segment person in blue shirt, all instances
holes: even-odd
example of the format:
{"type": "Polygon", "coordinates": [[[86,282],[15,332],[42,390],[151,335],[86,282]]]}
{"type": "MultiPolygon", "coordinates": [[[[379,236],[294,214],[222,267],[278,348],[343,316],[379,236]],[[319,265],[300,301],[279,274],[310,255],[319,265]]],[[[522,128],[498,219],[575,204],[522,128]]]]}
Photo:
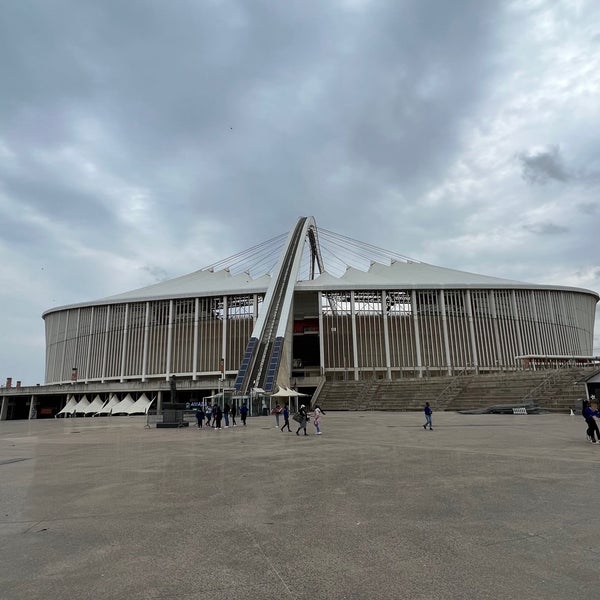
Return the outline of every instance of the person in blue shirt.
{"type": "Polygon", "coordinates": [[[432,429],[432,410],[428,401],[425,404],[424,411],[426,422],[423,426],[424,429],[427,429],[428,426],[431,431],[432,429]]]}
{"type": "Polygon", "coordinates": [[[584,418],[588,427],[586,432],[588,439],[591,443],[600,443],[600,431],[597,423],[595,417],[600,415],[597,410],[593,410],[588,400],[584,400],[582,407],[582,415],[584,418]]]}
{"type": "Polygon", "coordinates": [[[284,423],[281,429],[282,433],[287,426],[288,431],[291,432],[291,430],[289,422],[289,409],[287,404],[286,404],[283,409],[283,413],[284,423]]]}
{"type": "Polygon", "coordinates": [[[246,420],[248,412],[248,407],[245,401],[244,401],[240,408],[240,415],[242,422],[243,426],[246,426],[246,420]]]}

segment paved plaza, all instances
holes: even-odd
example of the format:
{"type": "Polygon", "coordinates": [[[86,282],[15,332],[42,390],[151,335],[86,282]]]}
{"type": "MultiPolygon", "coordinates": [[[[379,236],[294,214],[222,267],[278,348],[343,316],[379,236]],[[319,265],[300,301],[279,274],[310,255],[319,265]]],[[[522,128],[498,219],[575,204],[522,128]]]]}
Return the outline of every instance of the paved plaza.
{"type": "Polygon", "coordinates": [[[600,520],[596,507],[600,497],[600,446],[586,443],[584,419],[565,415],[464,415],[434,412],[434,431],[423,431],[421,413],[360,413],[328,412],[323,421],[323,435],[300,437],[274,428],[274,417],[251,417],[247,426],[213,431],[145,428],[144,417],[124,417],[0,422],[0,599],[5,600],[42,600],[401,599],[588,599],[600,590],[600,520]]]}

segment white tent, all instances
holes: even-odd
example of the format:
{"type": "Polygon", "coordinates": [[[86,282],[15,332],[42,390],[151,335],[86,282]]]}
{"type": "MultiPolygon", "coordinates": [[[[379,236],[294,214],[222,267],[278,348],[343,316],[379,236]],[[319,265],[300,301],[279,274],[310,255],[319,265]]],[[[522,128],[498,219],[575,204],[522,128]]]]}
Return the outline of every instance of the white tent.
{"type": "Polygon", "coordinates": [[[77,404],[77,402],[74,396],[68,396],[66,405],[54,416],[57,417],[61,415],[64,417],[68,415],[72,415],[77,404]]]}
{"type": "Polygon", "coordinates": [[[109,400],[95,415],[110,415],[113,407],[120,403],[119,402],[118,397],[114,394],[112,394],[109,399],[109,400]]]}
{"type": "Polygon", "coordinates": [[[136,414],[147,414],[150,407],[153,401],[148,398],[144,392],[129,408],[127,412],[129,415],[136,414]]]}
{"type": "Polygon", "coordinates": [[[84,411],[85,416],[94,415],[102,408],[105,403],[98,394],[94,399],[84,411]]]}
{"type": "Polygon", "coordinates": [[[295,397],[301,397],[303,396],[306,397],[310,395],[306,394],[305,394],[289,388],[286,388],[290,396],[295,397]]]}
{"type": "Polygon", "coordinates": [[[272,394],[271,393],[271,397],[289,397],[296,394],[291,393],[289,393],[293,391],[287,388],[280,386],[278,391],[276,393],[272,394]]]}
{"type": "Polygon", "coordinates": [[[86,411],[90,404],[90,401],[88,400],[86,395],[84,395],[75,406],[73,410],[74,414],[85,414],[86,411]]]}
{"type": "Polygon", "coordinates": [[[129,414],[130,407],[134,405],[134,401],[130,394],[127,394],[123,399],[112,407],[111,413],[112,415],[121,414],[129,414]]]}

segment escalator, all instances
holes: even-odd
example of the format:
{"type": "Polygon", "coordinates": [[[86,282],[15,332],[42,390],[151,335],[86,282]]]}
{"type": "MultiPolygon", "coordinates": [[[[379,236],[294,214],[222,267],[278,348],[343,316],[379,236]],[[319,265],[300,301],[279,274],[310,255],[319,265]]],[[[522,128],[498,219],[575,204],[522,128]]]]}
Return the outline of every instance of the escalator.
{"type": "MultiPolygon", "coordinates": [[[[266,293],[262,311],[255,325],[239,369],[234,388],[245,395],[251,388],[260,388],[268,393],[272,392],[277,379],[285,337],[285,331],[290,314],[295,286],[302,256],[304,240],[309,237],[312,253],[314,248],[318,248],[315,231],[316,227],[313,218],[301,217],[288,238],[287,246],[273,275],[272,281],[266,293]]],[[[323,267],[319,252],[317,252],[319,267],[323,267]]]]}

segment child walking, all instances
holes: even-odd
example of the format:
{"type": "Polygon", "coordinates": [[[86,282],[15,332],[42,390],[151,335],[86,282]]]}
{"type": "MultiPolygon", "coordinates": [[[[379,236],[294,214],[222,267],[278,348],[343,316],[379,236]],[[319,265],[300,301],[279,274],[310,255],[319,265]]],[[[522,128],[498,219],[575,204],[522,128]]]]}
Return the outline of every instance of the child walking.
{"type": "Polygon", "coordinates": [[[426,420],[425,424],[423,426],[424,429],[427,429],[428,426],[431,431],[432,429],[432,410],[428,401],[425,403],[424,412],[426,420]]]}

